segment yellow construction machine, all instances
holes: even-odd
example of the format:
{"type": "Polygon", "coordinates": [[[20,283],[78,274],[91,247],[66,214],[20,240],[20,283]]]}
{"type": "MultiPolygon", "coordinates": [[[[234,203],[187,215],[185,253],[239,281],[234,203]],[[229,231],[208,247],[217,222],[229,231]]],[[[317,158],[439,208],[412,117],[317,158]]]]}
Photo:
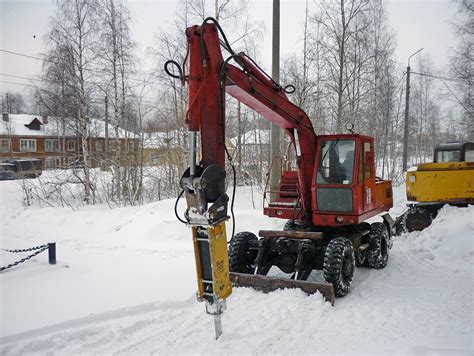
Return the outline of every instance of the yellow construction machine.
{"type": "Polygon", "coordinates": [[[407,231],[420,231],[428,227],[436,216],[440,208],[447,204],[459,206],[465,206],[469,204],[474,204],[474,142],[451,142],[447,143],[437,144],[434,150],[434,159],[432,163],[419,164],[414,171],[407,171],[406,182],[406,189],[407,199],[413,203],[408,204],[409,209],[397,220],[396,227],[398,232],[407,231]]]}

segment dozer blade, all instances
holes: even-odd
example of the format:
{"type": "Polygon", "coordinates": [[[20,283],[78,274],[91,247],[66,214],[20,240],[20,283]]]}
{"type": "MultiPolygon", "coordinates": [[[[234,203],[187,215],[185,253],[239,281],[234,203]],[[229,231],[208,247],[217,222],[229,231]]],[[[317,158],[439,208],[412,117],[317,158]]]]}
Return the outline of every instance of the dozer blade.
{"type": "Polygon", "coordinates": [[[333,285],[328,283],[321,283],[290,279],[269,277],[261,275],[236,273],[237,272],[230,272],[230,279],[235,287],[250,287],[256,290],[268,293],[280,289],[293,289],[297,288],[300,289],[309,295],[320,292],[327,301],[334,305],[335,301],[335,295],[333,285]]]}

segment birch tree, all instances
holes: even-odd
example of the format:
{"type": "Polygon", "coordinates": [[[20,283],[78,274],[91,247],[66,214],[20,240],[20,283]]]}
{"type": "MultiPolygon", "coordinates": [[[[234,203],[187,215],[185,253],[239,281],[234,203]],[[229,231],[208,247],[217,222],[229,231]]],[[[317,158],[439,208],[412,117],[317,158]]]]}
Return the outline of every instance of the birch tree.
{"type": "MultiPolygon", "coordinates": [[[[71,116],[74,120],[80,148],[78,154],[83,176],[78,176],[84,188],[84,201],[88,204],[92,203],[94,191],[90,173],[90,155],[88,143],[89,131],[89,122],[88,113],[91,107],[91,95],[93,88],[89,81],[91,65],[96,57],[94,50],[97,39],[98,26],[96,12],[96,2],[89,0],[66,0],[56,2],[56,13],[51,22],[47,40],[48,49],[46,55],[47,60],[44,70],[47,77],[49,73],[65,73],[68,79],[67,86],[68,94],[72,105],[69,108],[71,116]]],[[[57,90],[65,89],[65,85],[57,90]]],[[[53,78],[52,84],[56,83],[53,78]]]]}
{"type": "Polygon", "coordinates": [[[128,132],[134,129],[135,121],[132,114],[130,98],[131,92],[128,79],[134,73],[132,52],[135,44],[131,39],[129,27],[130,17],[129,11],[121,0],[102,0],[99,4],[99,12],[102,23],[101,39],[98,49],[100,55],[99,67],[103,75],[100,87],[108,100],[108,104],[113,111],[112,126],[114,130],[114,141],[106,140],[108,142],[114,142],[113,147],[106,147],[106,155],[113,169],[114,179],[114,185],[113,196],[120,202],[125,199],[129,202],[133,202],[132,197],[137,195],[129,189],[137,188],[135,169],[136,158],[133,153],[129,151],[129,142],[134,142],[133,138],[129,141],[128,132]],[[121,139],[126,141],[122,146],[121,139]]]}
{"type": "Polygon", "coordinates": [[[474,90],[474,8],[472,1],[466,0],[457,0],[458,12],[458,20],[454,25],[458,41],[458,45],[451,58],[450,74],[456,81],[456,93],[455,98],[457,103],[461,108],[460,135],[469,140],[474,140],[474,104],[473,100],[474,90]]]}

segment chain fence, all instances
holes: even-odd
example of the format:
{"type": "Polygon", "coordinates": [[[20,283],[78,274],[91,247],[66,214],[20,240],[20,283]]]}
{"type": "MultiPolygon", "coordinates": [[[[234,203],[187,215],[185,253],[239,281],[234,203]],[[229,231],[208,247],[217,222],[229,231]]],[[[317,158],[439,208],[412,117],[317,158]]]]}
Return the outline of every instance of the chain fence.
{"type": "Polygon", "coordinates": [[[13,253],[22,253],[35,251],[35,252],[17,261],[2,267],[0,267],[0,272],[4,271],[20,264],[45,251],[48,250],[49,254],[49,264],[56,264],[56,243],[50,243],[42,245],[33,247],[25,249],[0,249],[3,251],[13,253]]]}

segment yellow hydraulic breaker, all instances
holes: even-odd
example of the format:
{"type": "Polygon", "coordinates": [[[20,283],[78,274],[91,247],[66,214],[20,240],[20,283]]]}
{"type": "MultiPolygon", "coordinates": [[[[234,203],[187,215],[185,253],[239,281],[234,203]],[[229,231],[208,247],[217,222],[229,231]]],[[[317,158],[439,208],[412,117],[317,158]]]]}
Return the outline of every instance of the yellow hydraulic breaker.
{"type": "Polygon", "coordinates": [[[190,166],[182,176],[180,184],[186,196],[187,208],[185,214],[186,224],[192,228],[198,286],[197,299],[206,302],[206,312],[214,317],[216,340],[222,333],[221,316],[226,309],[226,299],[232,294],[232,286],[229,274],[229,265],[225,222],[230,218],[227,214],[227,207],[229,199],[225,191],[225,169],[219,165],[210,165],[204,168],[196,164],[196,133],[191,131],[190,142],[190,166]]]}
{"type": "Polygon", "coordinates": [[[216,225],[208,227],[192,226],[198,286],[197,296],[199,301],[206,301],[206,312],[214,317],[214,321],[216,334],[216,340],[222,333],[221,315],[226,309],[226,298],[230,296],[232,292],[232,286],[229,275],[229,268],[225,222],[224,220],[216,225]]]}

